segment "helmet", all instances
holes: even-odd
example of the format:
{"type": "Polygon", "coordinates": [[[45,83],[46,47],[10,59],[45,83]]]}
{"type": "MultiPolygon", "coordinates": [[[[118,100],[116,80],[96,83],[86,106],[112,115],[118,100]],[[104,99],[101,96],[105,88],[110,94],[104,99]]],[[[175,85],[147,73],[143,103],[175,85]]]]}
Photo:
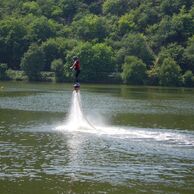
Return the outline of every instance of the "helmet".
{"type": "Polygon", "coordinates": [[[77,56],[73,56],[73,60],[77,60],[79,58],[77,56]]]}

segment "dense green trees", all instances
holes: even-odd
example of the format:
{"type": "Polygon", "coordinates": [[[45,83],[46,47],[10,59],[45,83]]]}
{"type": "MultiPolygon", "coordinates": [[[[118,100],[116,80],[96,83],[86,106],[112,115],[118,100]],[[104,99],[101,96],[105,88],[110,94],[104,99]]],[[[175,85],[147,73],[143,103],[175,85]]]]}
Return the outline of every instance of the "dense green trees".
{"type": "Polygon", "coordinates": [[[124,13],[128,10],[129,6],[129,1],[127,0],[105,0],[103,4],[103,11],[105,14],[109,14],[110,13],[116,15],[123,15],[123,13],[124,13]]]}
{"type": "Polygon", "coordinates": [[[189,87],[193,87],[194,85],[194,77],[192,71],[188,70],[188,72],[187,70],[183,76],[182,75],[183,83],[184,85],[189,87]]]}
{"type": "Polygon", "coordinates": [[[41,79],[41,75],[40,73],[42,69],[43,71],[44,66],[44,62],[45,56],[44,58],[44,53],[41,48],[37,46],[39,45],[34,44],[32,45],[31,45],[27,52],[24,55],[21,62],[21,67],[29,78],[29,80],[36,81],[34,80],[39,80],[41,79]]]}
{"type": "Polygon", "coordinates": [[[60,59],[65,60],[66,52],[67,52],[66,47],[66,39],[62,38],[49,38],[49,39],[41,44],[40,47],[43,50],[45,58],[44,63],[44,69],[45,71],[49,71],[51,67],[51,62],[55,59],[62,58],[60,59]]]}
{"type": "Polygon", "coordinates": [[[6,75],[7,65],[5,64],[0,64],[0,80],[4,80],[7,79],[7,73],[6,75]]]}
{"type": "Polygon", "coordinates": [[[106,23],[104,18],[102,17],[97,16],[93,14],[88,14],[77,20],[72,23],[77,38],[78,37],[86,41],[97,40],[97,41],[101,41],[105,38],[107,34],[106,23]]]}
{"type": "Polygon", "coordinates": [[[122,68],[123,69],[122,76],[123,80],[127,83],[136,84],[143,84],[146,78],[146,66],[141,59],[136,58],[138,57],[132,56],[130,56],[126,58],[122,68]]]}
{"type": "Polygon", "coordinates": [[[120,17],[118,23],[119,31],[121,34],[125,34],[129,32],[133,32],[137,30],[137,26],[134,20],[134,16],[133,12],[129,12],[131,13],[126,13],[126,14],[120,17]]]}
{"type": "Polygon", "coordinates": [[[98,43],[94,44],[87,42],[85,43],[81,43],[76,46],[72,51],[68,53],[68,59],[69,59],[66,65],[67,67],[71,62],[72,64],[72,58],[75,53],[79,56],[81,63],[82,61],[81,71],[82,71],[80,75],[81,79],[87,81],[105,81],[109,73],[111,73],[115,70],[114,67],[114,61],[112,48],[103,43],[98,43]]]}
{"type": "Polygon", "coordinates": [[[113,75],[120,75],[120,81],[133,84],[149,84],[171,86],[193,86],[194,62],[194,2],[190,0],[147,0],[143,1],[139,0],[134,1],[130,0],[51,0],[0,0],[0,64],[6,64],[1,66],[1,78],[2,80],[7,70],[24,70],[30,80],[41,80],[41,71],[54,72],[56,77],[56,81],[62,81],[72,79],[72,72],[68,69],[72,62],[72,56],[78,55],[80,59],[82,68],[80,76],[82,81],[105,81],[113,75]]]}
{"type": "Polygon", "coordinates": [[[55,77],[57,82],[61,82],[64,81],[64,65],[62,59],[54,59],[51,64],[51,68],[55,73],[55,77]]]}
{"type": "Polygon", "coordinates": [[[189,38],[186,49],[185,50],[185,55],[188,60],[187,63],[189,64],[187,64],[188,66],[186,67],[194,72],[194,35],[190,38],[189,38]]]}
{"type": "Polygon", "coordinates": [[[0,20],[0,62],[7,63],[10,68],[14,69],[18,69],[19,67],[20,62],[21,58],[28,47],[28,41],[26,37],[27,35],[27,30],[23,21],[17,18],[13,17],[8,17],[3,20],[0,20]]]}
{"type": "Polygon", "coordinates": [[[123,44],[121,46],[122,50],[124,48],[126,52],[125,55],[125,56],[132,55],[137,57],[141,59],[142,59],[142,61],[148,65],[148,66],[152,64],[152,62],[154,59],[154,54],[148,43],[145,38],[144,35],[140,34],[129,34],[127,37],[122,39],[121,43],[123,44]]]}
{"type": "Polygon", "coordinates": [[[175,61],[171,58],[165,58],[162,64],[161,63],[161,67],[158,68],[158,75],[160,82],[159,80],[160,85],[169,86],[178,86],[180,85],[180,81],[181,77],[180,74],[181,70],[179,65],[177,65],[175,61]]]}

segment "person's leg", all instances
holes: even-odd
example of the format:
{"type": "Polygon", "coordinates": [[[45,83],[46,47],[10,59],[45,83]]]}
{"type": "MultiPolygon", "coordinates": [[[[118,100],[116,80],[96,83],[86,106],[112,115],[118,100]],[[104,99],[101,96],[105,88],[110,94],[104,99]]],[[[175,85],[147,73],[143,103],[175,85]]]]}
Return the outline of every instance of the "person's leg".
{"type": "Polygon", "coordinates": [[[76,77],[76,82],[78,82],[78,77],[80,73],[80,70],[76,70],[75,79],[76,77]]]}

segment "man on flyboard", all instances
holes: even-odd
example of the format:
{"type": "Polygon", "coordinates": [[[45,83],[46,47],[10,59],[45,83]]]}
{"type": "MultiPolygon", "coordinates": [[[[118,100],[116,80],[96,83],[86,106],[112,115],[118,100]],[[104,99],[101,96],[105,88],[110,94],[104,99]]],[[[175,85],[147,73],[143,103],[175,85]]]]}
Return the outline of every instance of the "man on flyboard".
{"type": "Polygon", "coordinates": [[[75,71],[75,81],[74,88],[76,91],[77,93],[80,88],[80,83],[79,85],[78,77],[80,73],[80,62],[78,57],[76,56],[74,56],[73,59],[73,65],[69,68],[72,69],[75,71]]]}

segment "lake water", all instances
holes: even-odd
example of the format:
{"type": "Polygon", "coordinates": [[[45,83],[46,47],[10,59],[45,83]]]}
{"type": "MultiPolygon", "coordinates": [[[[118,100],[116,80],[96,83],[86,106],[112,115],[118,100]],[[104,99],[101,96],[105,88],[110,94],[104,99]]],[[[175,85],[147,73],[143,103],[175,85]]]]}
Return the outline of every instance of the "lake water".
{"type": "Polygon", "coordinates": [[[31,194],[38,193],[42,194],[91,193],[103,194],[108,193],[122,194],[131,193],[151,193],[194,194],[194,89],[181,88],[139,87],[121,85],[81,85],[80,100],[81,114],[90,127],[81,126],[80,121],[74,121],[69,115],[70,111],[76,119],[78,117],[76,109],[72,112],[70,108],[74,102],[72,92],[72,85],[68,84],[38,83],[10,82],[0,82],[0,194],[31,194]],[[67,125],[68,117],[73,125],[67,125]],[[71,127],[76,124],[76,128],[71,127]]]}

